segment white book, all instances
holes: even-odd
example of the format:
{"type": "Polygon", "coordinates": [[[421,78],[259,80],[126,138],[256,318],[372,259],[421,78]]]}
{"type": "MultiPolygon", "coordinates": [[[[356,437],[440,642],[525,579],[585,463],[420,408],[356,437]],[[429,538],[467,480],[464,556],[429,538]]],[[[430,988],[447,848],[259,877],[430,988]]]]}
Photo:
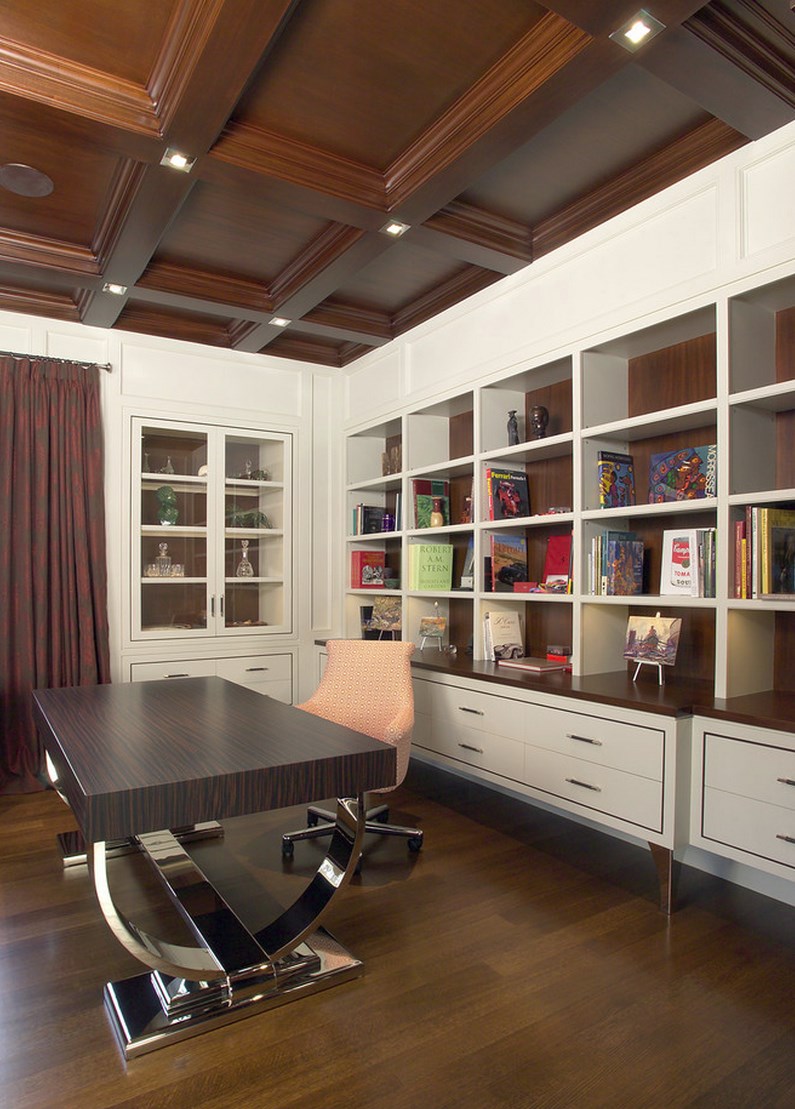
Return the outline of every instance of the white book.
{"type": "Polygon", "coordinates": [[[519,614],[515,611],[489,610],[484,615],[484,628],[488,637],[486,645],[488,659],[512,658],[524,657],[524,642],[519,614]]]}
{"type": "Polygon", "coordinates": [[[661,569],[660,594],[698,597],[701,593],[699,554],[699,538],[697,529],[665,530],[663,535],[661,569]]]}

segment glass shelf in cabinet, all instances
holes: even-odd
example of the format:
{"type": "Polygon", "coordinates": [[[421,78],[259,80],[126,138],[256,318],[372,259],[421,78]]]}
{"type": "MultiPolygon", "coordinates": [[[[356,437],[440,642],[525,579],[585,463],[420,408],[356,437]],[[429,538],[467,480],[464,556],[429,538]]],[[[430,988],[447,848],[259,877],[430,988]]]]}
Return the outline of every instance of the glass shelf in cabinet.
{"type": "Polygon", "coordinates": [[[172,535],[206,537],[207,533],[207,527],[202,525],[166,525],[144,524],[139,528],[142,535],[172,535]]]}

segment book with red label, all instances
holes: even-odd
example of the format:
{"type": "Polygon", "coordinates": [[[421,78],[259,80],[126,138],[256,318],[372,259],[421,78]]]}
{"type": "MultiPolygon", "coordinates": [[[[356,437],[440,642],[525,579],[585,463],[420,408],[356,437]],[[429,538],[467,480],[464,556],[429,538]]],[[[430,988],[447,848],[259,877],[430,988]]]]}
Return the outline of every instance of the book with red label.
{"type": "Polygon", "coordinates": [[[542,580],[546,585],[563,585],[568,586],[571,574],[572,533],[548,536],[542,580]]]}
{"type": "Polygon", "coordinates": [[[504,520],[521,518],[530,515],[530,500],[527,474],[523,471],[515,470],[488,468],[486,472],[486,486],[489,515],[490,520],[504,520]]]}
{"type": "Polygon", "coordinates": [[[363,588],[384,588],[384,570],[386,563],[386,555],[384,550],[356,550],[351,552],[351,587],[356,589],[363,588]]]}

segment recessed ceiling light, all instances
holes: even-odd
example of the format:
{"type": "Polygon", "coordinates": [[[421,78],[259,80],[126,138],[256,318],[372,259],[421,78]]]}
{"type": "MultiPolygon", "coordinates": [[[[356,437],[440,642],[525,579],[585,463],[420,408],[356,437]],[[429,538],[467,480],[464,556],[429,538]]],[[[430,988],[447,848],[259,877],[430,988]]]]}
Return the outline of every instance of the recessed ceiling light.
{"type": "Polygon", "coordinates": [[[120,296],[126,294],[128,286],[111,282],[106,282],[103,286],[103,291],[111,294],[120,296]]]}
{"type": "Polygon", "coordinates": [[[394,238],[400,237],[408,230],[410,225],[395,220],[391,220],[380,229],[381,233],[388,235],[394,238]]]}
{"type": "Polygon", "coordinates": [[[283,317],[275,316],[269,321],[272,326],[283,328],[288,326],[292,321],[283,317]]]}
{"type": "Polygon", "coordinates": [[[656,19],[645,10],[640,10],[618,29],[612,33],[609,37],[631,52],[636,50],[647,43],[664,29],[665,25],[656,19]]]}
{"type": "Polygon", "coordinates": [[[51,179],[43,172],[25,164],[11,163],[0,166],[0,186],[6,190],[21,196],[30,197],[44,197],[53,192],[54,185],[51,179]]]}
{"type": "Polygon", "coordinates": [[[161,164],[185,173],[189,173],[192,169],[196,161],[196,157],[190,157],[184,153],[177,150],[169,146],[161,159],[161,164]]]}

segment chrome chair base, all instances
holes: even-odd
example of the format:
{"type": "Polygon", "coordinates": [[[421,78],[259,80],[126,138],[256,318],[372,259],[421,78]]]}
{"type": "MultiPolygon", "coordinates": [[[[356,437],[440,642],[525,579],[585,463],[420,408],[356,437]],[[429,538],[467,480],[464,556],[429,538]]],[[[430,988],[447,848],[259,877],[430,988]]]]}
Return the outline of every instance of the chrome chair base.
{"type": "MultiPolygon", "coordinates": [[[[370,833],[407,839],[409,849],[414,852],[420,852],[423,844],[423,831],[415,828],[388,823],[389,811],[387,804],[381,804],[366,809],[365,820],[365,834],[370,833]]],[[[307,827],[296,831],[285,833],[282,837],[282,856],[287,859],[294,856],[294,843],[303,840],[315,839],[331,835],[334,829],[335,814],[327,810],[311,805],[307,809],[307,827]]]]}

